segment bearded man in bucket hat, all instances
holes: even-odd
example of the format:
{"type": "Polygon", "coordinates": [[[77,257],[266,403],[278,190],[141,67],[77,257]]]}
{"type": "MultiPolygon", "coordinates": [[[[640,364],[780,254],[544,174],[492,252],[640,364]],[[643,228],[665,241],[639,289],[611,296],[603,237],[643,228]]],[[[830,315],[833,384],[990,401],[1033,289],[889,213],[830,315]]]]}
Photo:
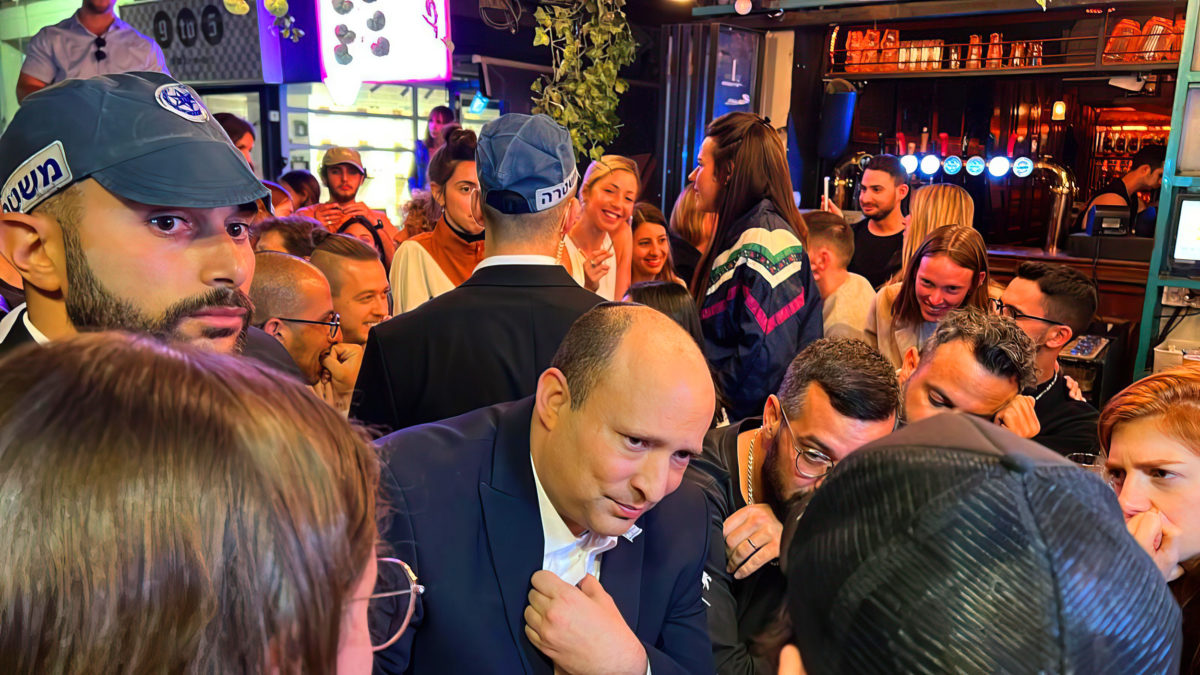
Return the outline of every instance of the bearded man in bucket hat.
{"type": "Polygon", "coordinates": [[[252,306],[246,294],[255,267],[248,225],[268,194],[193,90],[161,73],[142,72],[65,81],[29,95],[0,139],[0,252],[23,278],[27,301],[0,320],[0,354],[29,341],[42,343],[84,331],[117,329],[149,333],[233,352],[244,337],[252,306]]]}

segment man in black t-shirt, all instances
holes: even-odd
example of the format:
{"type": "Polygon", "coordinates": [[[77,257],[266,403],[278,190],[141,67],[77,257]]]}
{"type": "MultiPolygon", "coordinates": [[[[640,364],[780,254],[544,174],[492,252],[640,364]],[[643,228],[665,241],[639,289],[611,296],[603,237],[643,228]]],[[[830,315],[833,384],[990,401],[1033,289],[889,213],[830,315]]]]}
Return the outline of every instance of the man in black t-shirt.
{"type": "Polygon", "coordinates": [[[701,457],[692,461],[684,476],[702,487],[710,503],[711,528],[709,557],[702,580],[702,591],[718,674],[772,673],[765,659],[751,655],[751,641],[773,623],[784,600],[785,580],[777,564],[787,503],[814,491],[831,468],[857,448],[892,432],[899,403],[899,387],[894,369],[884,357],[859,339],[825,338],[808,345],[790,364],[778,393],[767,398],[761,418],[751,418],[707,433],[701,457]]]}
{"type": "MultiPolygon", "coordinates": [[[[849,272],[865,276],[873,287],[879,289],[901,266],[900,258],[903,245],[903,236],[906,225],[900,206],[909,192],[908,175],[897,157],[890,155],[880,155],[871,159],[861,178],[860,185],[859,203],[864,219],[852,225],[855,237],[854,255],[848,267],[849,272]]],[[[825,203],[825,208],[841,215],[837,209],[825,203]]]]}
{"type": "MultiPolygon", "coordinates": [[[[1089,210],[1096,206],[1114,206],[1128,209],[1130,227],[1134,229],[1138,222],[1138,215],[1145,207],[1138,195],[1143,192],[1151,192],[1159,189],[1161,185],[1165,155],[1165,149],[1161,146],[1148,146],[1143,148],[1133,156],[1129,171],[1124,175],[1109,182],[1102,187],[1080,213],[1077,229],[1082,230],[1086,225],[1089,210]]],[[[1143,229],[1137,236],[1153,236],[1153,223],[1147,232],[1143,229]]]]}
{"type": "Polygon", "coordinates": [[[1041,429],[1032,439],[1064,455],[1094,452],[1098,446],[1097,424],[1098,412],[1088,404],[1071,398],[1057,359],[1064,347],[1077,335],[1085,332],[1097,308],[1097,291],[1093,282],[1080,272],[1064,265],[1035,261],[1028,261],[1021,264],[999,301],[1001,313],[1014,319],[1036,344],[1037,386],[1023,393],[1035,399],[1034,408],[1041,429]]]}

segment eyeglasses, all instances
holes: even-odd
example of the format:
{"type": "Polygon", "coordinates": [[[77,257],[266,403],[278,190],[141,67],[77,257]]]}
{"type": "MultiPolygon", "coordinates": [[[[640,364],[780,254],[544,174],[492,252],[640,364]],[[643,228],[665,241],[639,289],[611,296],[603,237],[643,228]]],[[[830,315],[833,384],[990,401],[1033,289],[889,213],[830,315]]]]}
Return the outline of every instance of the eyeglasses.
{"type": "Polygon", "coordinates": [[[106,39],[103,37],[95,37],[94,44],[96,50],[93,56],[97,62],[107,59],[107,55],[103,50],[106,46],[106,39]]]}
{"type": "Polygon", "coordinates": [[[340,329],[340,315],[336,312],[334,312],[330,321],[319,321],[300,319],[277,317],[280,321],[319,325],[330,326],[329,339],[335,339],[340,329]]]}
{"type": "Polygon", "coordinates": [[[795,466],[797,473],[804,478],[815,479],[823,477],[832,469],[836,462],[821,451],[817,449],[799,442],[792,431],[791,426],[783,407],[782,402],[779,402],[779,409],[783,420],[783,424],[792,440],[793,448],[796,453],[795,466]]]}
{"type": "Polygon", "coordinates": [[[426,589],[418,583],[417,576],[408,564],[396,558],[377,558],[377,579],[374,593],[367,598],[359,598],[368,600],[368,623],[373,651],[380,651],[393,645],[407,629],[415,610],[417,596],[422,595],[426,589]],[[399,596],[408,596],[404,600],[399,596]]]}
{"type": "Polygon", "coordinates": [[[1062,325],[1061,322],[1042,317],[1026,314],[1018,310],[1012,306],[1004,303],[999,299],[992,299],[992,304],[998,314],[1016,320],[1029,319],[1043,322],[1052,325],[1062,325]]]}

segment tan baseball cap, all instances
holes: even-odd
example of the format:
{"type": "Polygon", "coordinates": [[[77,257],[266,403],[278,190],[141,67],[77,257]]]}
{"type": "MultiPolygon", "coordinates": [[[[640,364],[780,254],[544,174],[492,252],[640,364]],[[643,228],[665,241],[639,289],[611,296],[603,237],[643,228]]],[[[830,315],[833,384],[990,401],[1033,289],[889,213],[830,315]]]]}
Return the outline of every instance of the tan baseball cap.
{"type": "Polygon", "coordinates": [[[365,170],[360,153],[355,149],[341,146],[328,149],[322,159],[322,167],[328,167],[343,164],[348,164],[354,166],[365,175],[365,170]]]}

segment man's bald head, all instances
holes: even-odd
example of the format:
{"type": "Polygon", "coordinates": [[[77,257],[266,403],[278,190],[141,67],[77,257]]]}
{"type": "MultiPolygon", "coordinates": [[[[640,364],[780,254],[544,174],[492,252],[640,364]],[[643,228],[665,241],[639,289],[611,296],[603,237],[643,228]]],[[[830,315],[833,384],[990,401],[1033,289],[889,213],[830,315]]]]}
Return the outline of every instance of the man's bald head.
{"type": "Polygon", "coordinates": [[[572,409],[581,409],[590,394],[607,376],[629,379],[629,386],[637,386],[637,379],[659,375],[679,380],[694,376],[696,386],[706,389],[706,396],[714,396],[708,366],[693,337],[669,317],[649,307],[627,303],[602,303],[583,315],[572,325],[559,347],[550,365],[563,373],[569,389],[572,409]]]}
{"type": "Polygon", "coordinates": [[[315,295],[330,294],[328,281],[317,267],[302,259],[285,253],[270,251],[255,254],[255,273],[249,293],[255,307],[251,324],[261,328],[271,318],[293,317],[303,313],[315,295]]]}

